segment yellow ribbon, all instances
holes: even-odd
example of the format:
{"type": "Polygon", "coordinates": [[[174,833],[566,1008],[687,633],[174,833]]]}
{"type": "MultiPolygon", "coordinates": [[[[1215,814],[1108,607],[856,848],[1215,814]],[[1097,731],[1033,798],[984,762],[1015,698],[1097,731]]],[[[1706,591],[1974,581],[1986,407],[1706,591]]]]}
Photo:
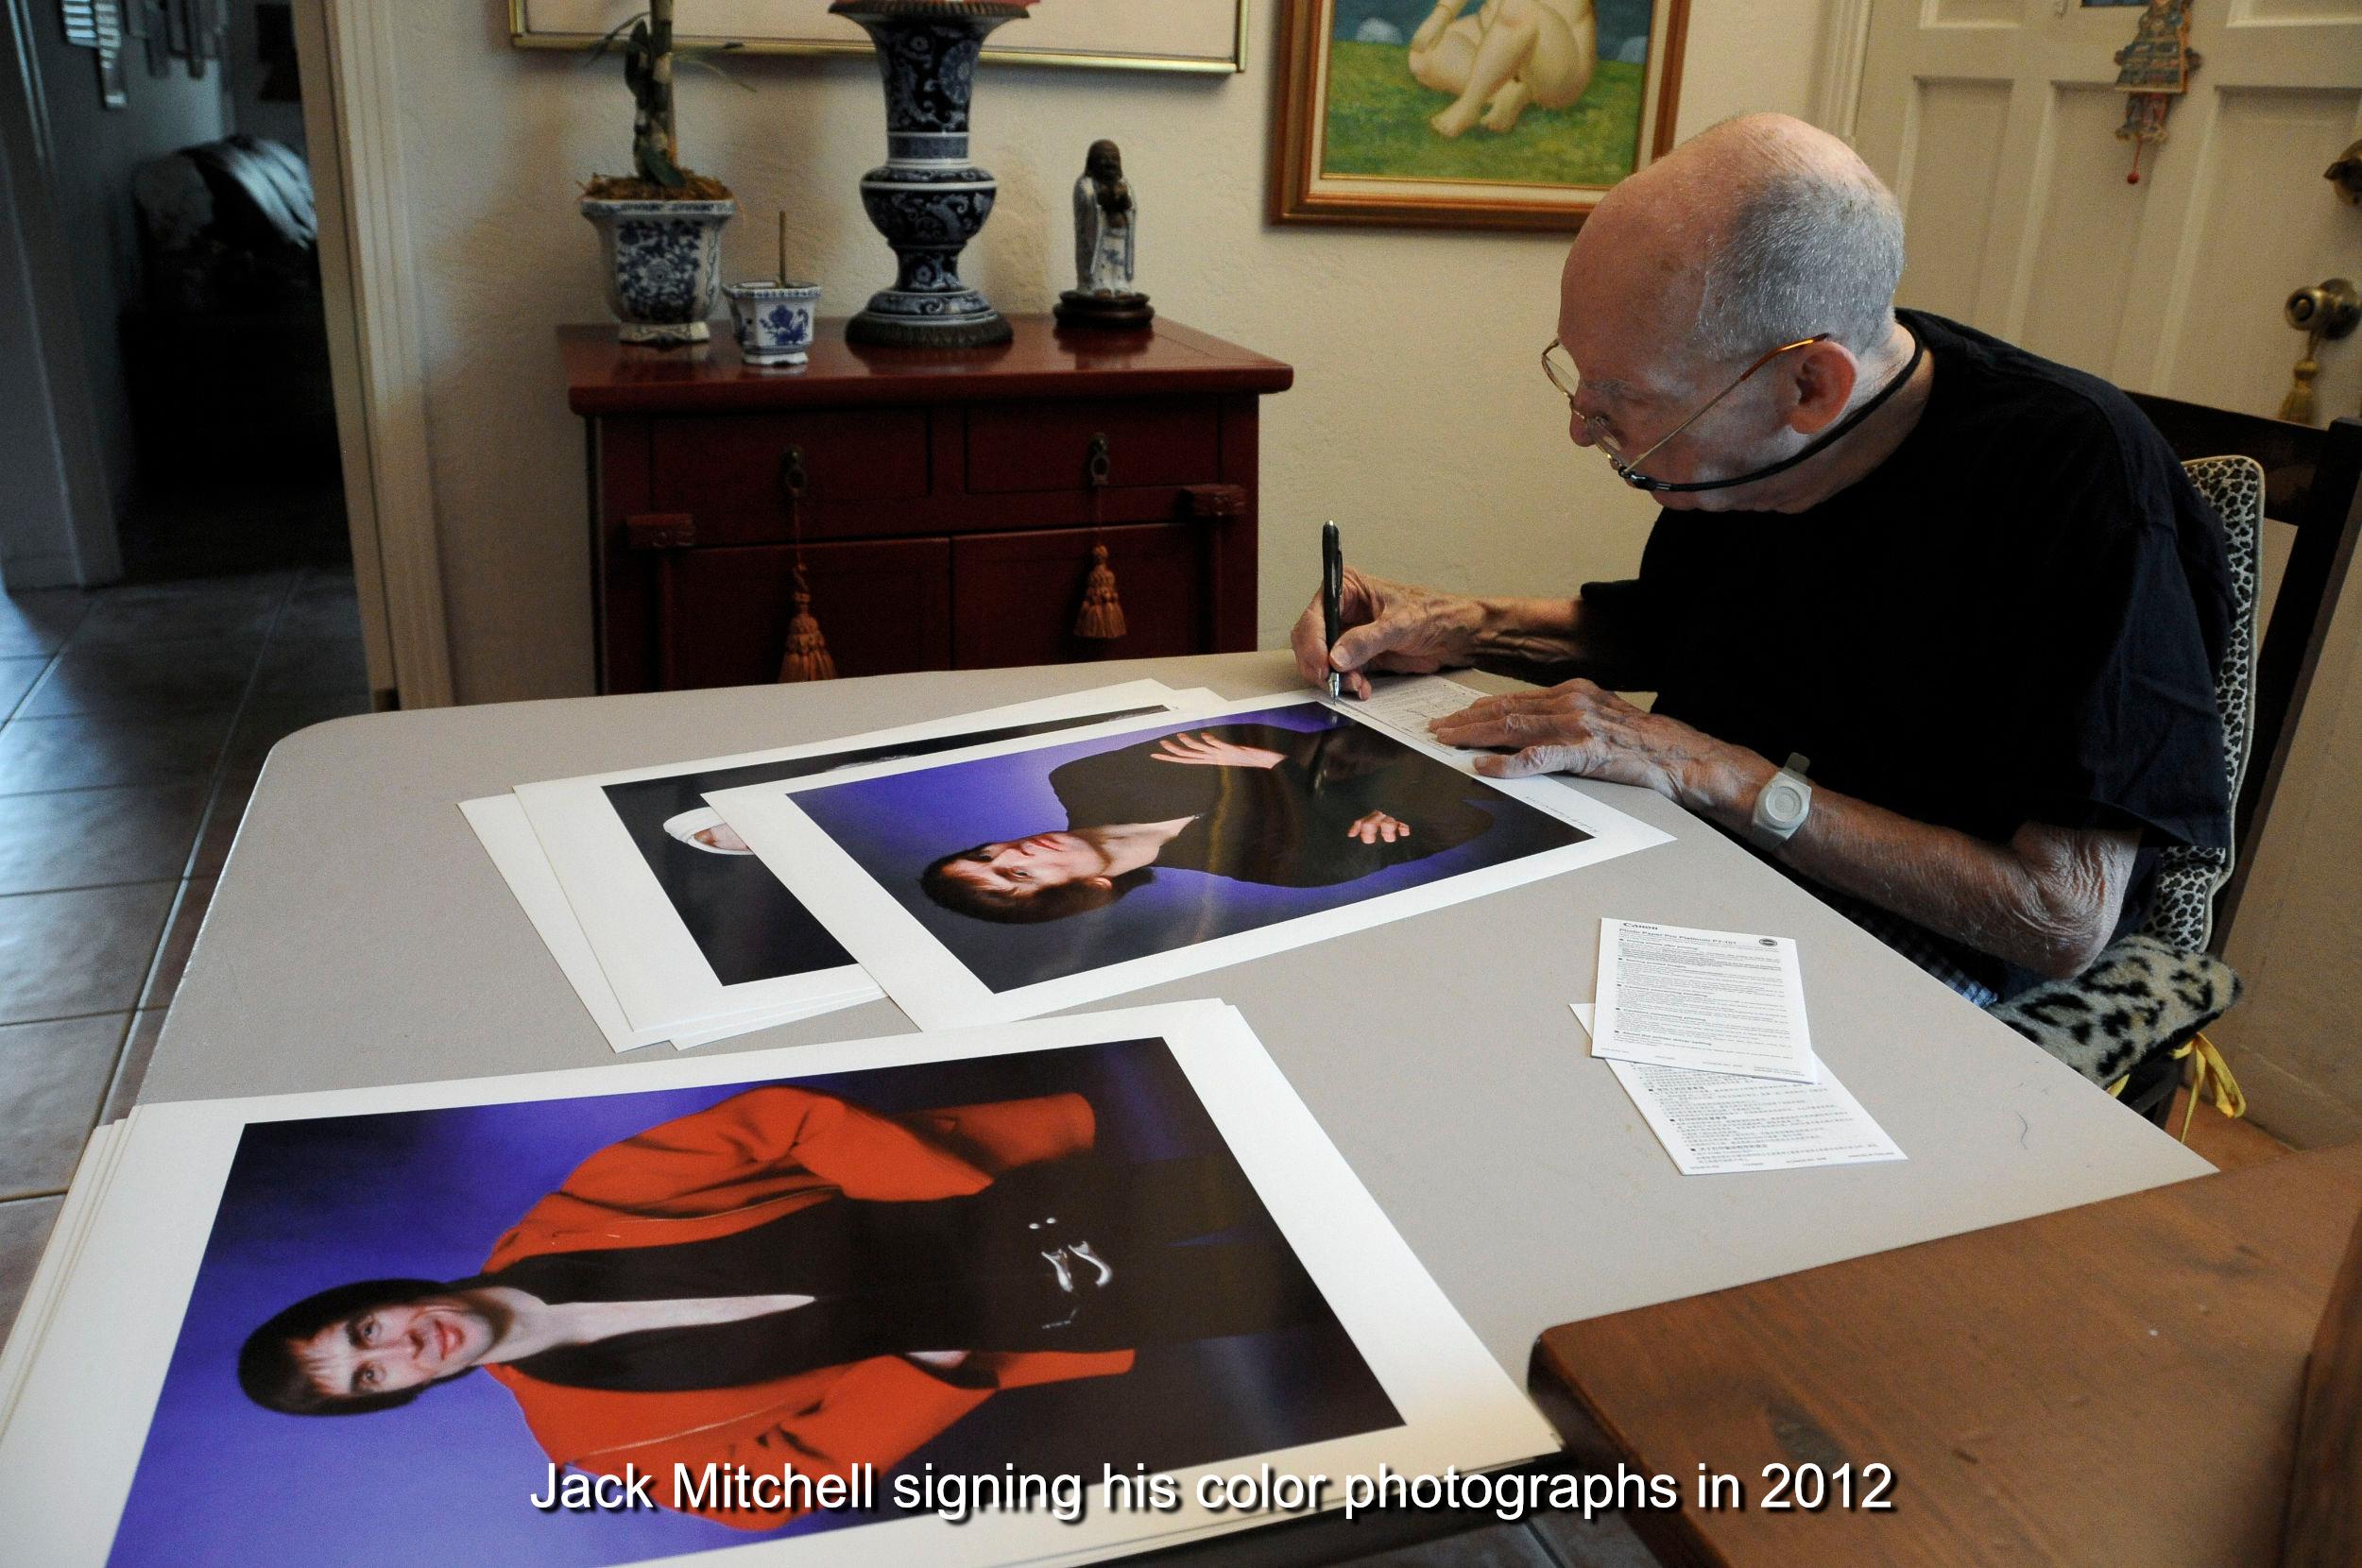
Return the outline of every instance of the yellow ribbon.
{"type": "MultiPolygon", "coordinates": [[[[2188,1108],[2179,1138],[2186,1145],[2200,1099],[2210,1098],[2217,1110],[2230,1118],[2243,1118],[2247,1108],[2245,1096],[2219,1050],[2202,1031],[2171,1053],[2172,1059],[2191,1063],[2184,1079],[2190,1091],[2188,1108]]],[[[2129,1079],[2129,1073],[2107,1085],[2109,1095],[2120,1098],[2129,1079]]]]}

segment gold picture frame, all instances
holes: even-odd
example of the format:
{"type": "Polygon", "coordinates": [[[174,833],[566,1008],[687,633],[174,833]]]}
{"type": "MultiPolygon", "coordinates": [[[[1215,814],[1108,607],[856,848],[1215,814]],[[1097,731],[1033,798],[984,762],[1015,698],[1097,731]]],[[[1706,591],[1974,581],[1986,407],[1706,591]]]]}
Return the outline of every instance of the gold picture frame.
{"type": "MultiPolygon", "coordinates": [[[[1435,60],[1436,39],[1418,49],[1427,26],[1405,19],[1434,13],[1440,0],[1285,0],[1268,194],[1271,222],[1573,231],[1613,184],[1672,148],[1690,0],[1572,0],[1592,34],[1589,71],[1569,70],[1496,129],[1483,118],[1447,134],[1435,127],[1460,93],[1473,110],[1470,89],[1434,84],[1449,72],[1412,60],[1415,50],[1435,60]],[[1546,109],[1538,99],[1553,90],[1572,94],[1565,105],[1546,109]],[[1353,37],[1342,37],[1341,13],[1363,18],[1353,37]],[[1604,18],[1622,20],[1624,32],[1611,40],[1604,18]]],[[[1481,31],[1487,20],[1478,0],[1462,0],[1466,9],[1449,24],[1463,32],[1481,31]]],[[[1582,60],[1580,46],[1560,56],[1582,60]]]]}
{"type": "MultiPolygon", "coordinates": [[[[1078,47],[1029,47],[1021,43],[1022,28],[1005,28],[984,47],[984,62],[1202,75],[1237,75],[1246,69],[1250,0],[1197,0],[1212,21],[1226,23],[1227,44],[1199,54],[1078,47]]],[[[692,30],[693,16],[681,19],[677,43],[684,48],[731,47],[735,53],[789,56],[870,56],[872,44],[847,23],[848,40],[785,26],[779,33],[697,34],[692,30]]],[[[523,49],[583,50],[596,43],[605,30],[536,22],[535,11],[585,9],[586,0],[507,0],[511,43],[523,49]]]]}

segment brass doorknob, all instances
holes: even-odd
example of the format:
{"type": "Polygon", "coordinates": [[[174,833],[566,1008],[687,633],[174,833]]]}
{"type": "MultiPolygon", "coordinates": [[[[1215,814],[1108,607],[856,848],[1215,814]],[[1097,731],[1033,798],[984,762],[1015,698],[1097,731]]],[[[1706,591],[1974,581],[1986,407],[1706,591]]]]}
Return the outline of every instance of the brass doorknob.
{"type": "Polygon", "coordinates": [[[2296,290],[2288,297],[2283,312],[2289,326],[2333,342],[2351,333],[2362,316],[2362,297],[2352,281],[2335,277],[2316,286],[2296,290]]]}
{"type": "Polygon", "coordinates": [[[2335,277],[2318,285],[2294,291],[2284,304],[2284,317],[2290,326],[2308,334],[2304,353],[2294,368],[2292,385],[2278,413],[2281,419],[2310,424],[2315,417],[2314,381],[2319,370],[2318,352],[2321,342],[2340,340],[2352,333],[2362,315],[2362,297],[2350,280],[2335,277]]]}

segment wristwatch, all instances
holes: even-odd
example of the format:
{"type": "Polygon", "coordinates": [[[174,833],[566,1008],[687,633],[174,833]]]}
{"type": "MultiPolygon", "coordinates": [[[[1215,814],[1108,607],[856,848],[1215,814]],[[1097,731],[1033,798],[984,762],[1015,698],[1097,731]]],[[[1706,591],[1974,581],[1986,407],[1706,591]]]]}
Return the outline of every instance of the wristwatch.
{"type": "Polygon", "coordinates": [[[1750,844],[1767,854],[1774,853],[1800,829],[1810,812],[1812,790],[1806,776],[1811,763],[1801,754],[1792,754],[1775,775],[1758,793],[1747,834],[1750,844]]]}

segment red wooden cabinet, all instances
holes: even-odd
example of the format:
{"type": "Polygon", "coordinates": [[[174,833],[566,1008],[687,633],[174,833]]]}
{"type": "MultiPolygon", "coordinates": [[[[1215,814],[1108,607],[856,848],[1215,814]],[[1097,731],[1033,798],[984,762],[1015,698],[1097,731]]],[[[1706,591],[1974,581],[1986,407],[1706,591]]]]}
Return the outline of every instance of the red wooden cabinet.
{"type": "Polygon", "coordinates": [[[798,514],[813,607],[842,675],[1247,650],[1256,636],[1258,399],[1292,383],[1292,367],[1167,320],[1143,336],[1095,337],[1057,332],[1047,318],[1017,318],[1013,344],[950,354],[847,346],[839,322],[825,322],[808,367],[785,371],[747,367],[724,341],[691,350],[623,348],[606,328],[562,328],[572,406],[589,424],[598,676],[604,692],[773,681],[793,616],[794,521],[798,514]],[[1072,635],[1095,543],[1107,546],[1128,627],[1121,640],[1088,641],[1072,635]]]}

